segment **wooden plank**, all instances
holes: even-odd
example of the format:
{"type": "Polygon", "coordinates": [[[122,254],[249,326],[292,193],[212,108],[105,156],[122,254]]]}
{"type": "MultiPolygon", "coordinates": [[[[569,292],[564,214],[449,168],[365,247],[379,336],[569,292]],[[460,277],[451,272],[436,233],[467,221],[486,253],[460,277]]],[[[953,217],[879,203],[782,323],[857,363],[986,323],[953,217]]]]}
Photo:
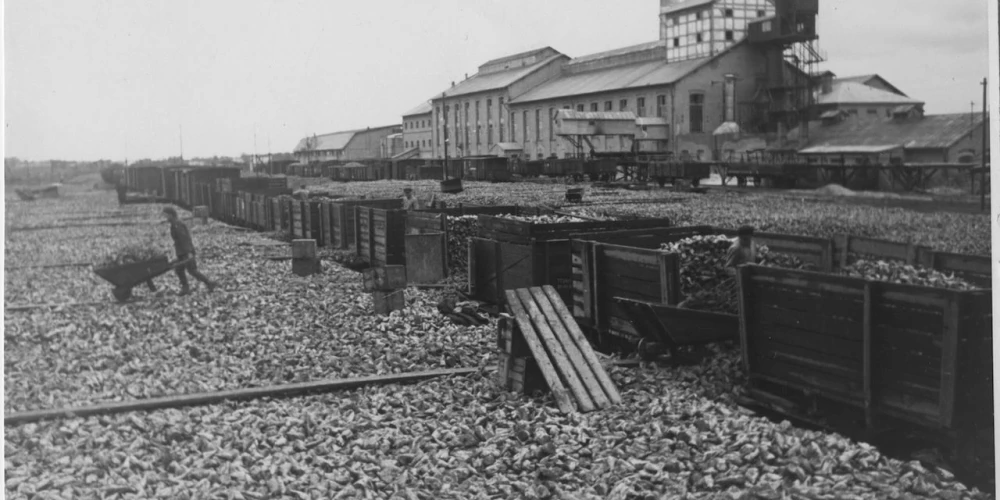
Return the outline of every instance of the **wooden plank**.
{"type": "Polygon", "coordinates": [[[763,333],[754,337],[755,341],[775,343],[785,346],[811,351],[820,356],[825,356],[832,359],[843,360],[844,364],[857,366],[860,371],[863,352],[863,346],[859,340],[847,340],[820,334],[813,331],[797,329],[763,323],[758,323],[758,326],[763,333]]]}
{"type": "Polygon", "coordinates": [[[760,303],[805,313],[813,313],[836,317],[855,318],[863,308],[863,300],[842,294],[837,294],[790,287],[766,286],[760,283],[752,283],[749,291],[755,298],[760,303]]]}
{"type": "Polygon", "coordinates": [[[675,305],[681,301],[681,296],[680,273],[677,271],[680,269],[679,258],[678,254],[662,253],[658,256],[659,274],[661,293],[660,302],[664,304],[675,305]]]}
{"type": "Polygon", "coordinates": [[[753,371],[756,367],[752,360],[750,349],[752,345],[751,334],[756,333],[756,329],[751,327],[753,326],[751,312],[749,308],[752,303],[748,294],[752,278],[753,269],[748,266],[741,266],[736,270],[738,289],[738,305],[740,321],[740,337],[741,351],[745,373],[752,375],[753,371]]]}
{"type": "Polygon", "coordinates": [[[925,308],[901,307],[895,306],[890,302],[877,300],[872,304],[874,320],[879,326],[925,332],[938,337],[942,332],[944,317],[940,309],[936,310],[925,308]]]}
{"type": "Polygon", "coordinates": [[[756,302],[750,307],[758,323],[783,326],[789,328],[802,330],[843,339],[861,341],[863,333],[859,317],[852,320],[827,316],[821,316],[768,306],[756,302]]]}
{"type": "Polygon", "coordinates": [[[862,358],[863,384],[862,388],[863,392],[866,428],[870,429],[874,428],[873,385],[872,370],[873,372],[872,342],[872,330],[873,326],[872,305],[873,296],[871,283],[866,283],[864,287],[864,293],[863,332],[862,347],[863,353],[862,358]]]}
{"type": "Polygon", "coordinates": [[[518,296],[512,289],[505,292],[508,305],[523,336],[529,347],[551,391],[560,410],[565,413],[574,413],[576,408],[553,365],[546,350],[536,333],[526,310],[522,305],[518,296]]]}
{"type": "Polygon", "coordinates": [[[992,263],[990,257],[986,256],[971,255],[942,252],[933,252],[933,268],[940,271],[950,273],[963,273],[979,275],[986,277],[992,276],[992,263]]]}
{"type": "Polygon", "coordinates": [[[583,302],[583,317],[593,321],[594,319],[594,294],[595,296],[594,282],[596,275],[594,265],[594,245],[588,244],[583,244],[581,251],[581,265],[583,272],[582,282],[583,286],[583,292],[582,296],[583,302]]]}
{"type": "Polygon", "coordinates": [[[571,355],[556,337],[531,294],[530,289],[520,288],[515,291],[529,315],[542,342],[559,373],[566,382],[577,403],[580,410],[584,412],[592,411],[596,408],[594,400],[590,395],[586,386],[574,366],[577,360],[573,360],[571,355]]]}
{"type": "Polygon", "coordinates": [[[586,360],[580,347],[570,335],[562,321],[561,317],[557,314],[551,301],[541,287],[533,287],[527,291],[542,311],[544,317],[556,338],[568,355],[576,372],[593,402],[597,408],[607,408],[612,404],[597,379],[592,367],[586,360]]]}
{"type": "Polygon", "coordinates": [[[614,404],[620,404],[622,400],[620,393],[604,369],[599,359],[576,322],[565,307],[559,300],[559,295],[554,287],[546,285],[542,288],[567,331],[581,351],[587,363],[591,368],[609,400],[614,404]]]}
{"type": "Polygon", "coordinates": [[[739,339],[739,315],[733,315],[678,308],[664,304],[644,303],[645,308],[654,318],[657,324],[651,325],[663,330],[670,343],[677,345],[698,345],[739,339]]]}
{"type": "Polygon", "coordinates": [[[207,393],[200,393],[103,404],[91,406],[19,412],[5,415],[4,424],[9,426],[54,419],[87,417],[164,409],[172,409],[217,404],[229,401],[242,401],[266,398],[280,398],[355,389],[368,386],[412,383],[447,376],[465,376],[478,373],[478,368],[461,368],[364,377],[348,379],[340,379],[264,387],[239,389],[207,393]]]}
{"type": "Polygon", "coordinates": [[[772,285],[841,294],[847,297],[863,297],[863,279],[804,271],[756,266],[747,266],[756,269],[752,275],[752,280],[755,285],[761,283],[765,286],[772,285]]]}
{"type": "Polygon", "coordinates": [[[940,417],[943,427],[951,427],[954,417],[954,412],[957,388],[955,383],[957,379],[957,362],[960,332],[960,311],[958,301],[957,293],[949,301],[945,309],[941,362],[940,399],[940,417]]]}
{"type": "Polygon", "coordinates": [[[790,387],[802,388],[823,396],[837,398],[844,401],[850,401],[860,407],[864,404],[861,389],[861,379],[851,380],[818,370],[807,364],[799,364],[786,358],[781,359],[768,359],[757,367],[751,377],[762,376],[773,382],[790,387]]]}

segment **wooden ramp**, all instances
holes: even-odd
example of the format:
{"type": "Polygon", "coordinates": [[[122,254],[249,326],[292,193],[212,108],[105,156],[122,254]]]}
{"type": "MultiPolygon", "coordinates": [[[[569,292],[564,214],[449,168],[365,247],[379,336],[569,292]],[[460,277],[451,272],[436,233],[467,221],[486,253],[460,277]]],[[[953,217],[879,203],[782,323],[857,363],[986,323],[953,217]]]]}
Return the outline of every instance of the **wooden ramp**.
{"type": "Polygon", "coordinates": [[[521,375],[520,384],[515,384],[515,389],[533,386],[530,379],[535,368],[555,397],[557,405],[563,413],[588,412],[605,408],[621,402],[621,396],[606,372],[558,293],[551,285],[506,291],[507,302],[514,319],[508,324],[507,333],[501,332],[501,342],[506,341],[505,359],[501,371],[505,379],[521,375]],[[517,358],[520,353],[527,354],[526,358],[517,358]]]}

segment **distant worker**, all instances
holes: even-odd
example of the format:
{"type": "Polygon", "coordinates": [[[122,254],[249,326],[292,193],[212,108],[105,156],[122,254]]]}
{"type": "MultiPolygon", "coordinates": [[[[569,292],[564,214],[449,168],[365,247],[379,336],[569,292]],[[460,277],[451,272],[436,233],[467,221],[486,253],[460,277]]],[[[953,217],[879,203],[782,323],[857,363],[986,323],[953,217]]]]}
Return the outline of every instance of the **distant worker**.
{"type": "Polygon", "coordinates": [[[419,201],[413,194],[413,189],[408,187],[404,189],[403,206],[403,210],[415,210],[419,208],[419,201]]]}
{"type": "Polygon", "coordinates": [[[123,180],[119,180],[116,184],[115,188],[116,190],[119,204],[122,205],[126,204],[127,200],[127,188],[123,180]]]}
{"type": "Polygon", "coordinates": [[[299,190],[293,192],[294,196],[298,197],[305,201],[307,201],[309,197],[309,192],[305,184],[302,184],[299,190]]]}
{"type": "Polygon", "coordinates": [[[187,278],[186,272],[190,272],[193,277],[205,284],[210,293],[218,286],[198,271],[196,261],[196,253],[190,233],[186,225],[180,220],[176,211],[173,207],[165,207],[163,211],[170,226],[170,233],[174,243],[177,261],[187,261],[175,269],[182,286],[181,295],[187,295],[191,292],[187,278]]]}
{"type": "Polygon", "coordinates": [[[750,226],[741,226],[738,231],[738,240],[728,249],[725,268],[735,268],[744,264],[755,264],[757,255],[756,246],[753,241],[754,228],[750,226]]]}

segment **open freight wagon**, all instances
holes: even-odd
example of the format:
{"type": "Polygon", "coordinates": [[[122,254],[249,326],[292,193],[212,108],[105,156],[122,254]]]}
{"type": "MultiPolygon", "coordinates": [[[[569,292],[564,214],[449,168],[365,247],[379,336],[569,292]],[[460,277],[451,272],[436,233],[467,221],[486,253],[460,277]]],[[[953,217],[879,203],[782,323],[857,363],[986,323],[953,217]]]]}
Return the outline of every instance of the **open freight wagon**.
{"type": "Polygon", "coordinates": [[[573,271],[571,263],[570,235],[576,233],[610,231],[620,229],[630,229],[670,227],[669,219],[652,219],[629,221],[578,222],[549,224],[541,224],[484,215],[479,217],[479,237],[470,241],[469,260],[469,286],[471,295],[479,301],[501,304],[505,301],[505,290],[547,285],[553,285],[567,304],[572,303],[573,271]]]}
{"type": "Polygon", "coordinates": [[[992,434],[993,426],[992,290],[958,291],[881,282],[827,274],[744,265],[738,272],[740,287],[740,337],[744,367],[749,377],[749,395],[755,403],[791,416],[830,427],[859,426],[872,433],[909,427],[950,447],[965,461],[993,454],[992,434]]]}

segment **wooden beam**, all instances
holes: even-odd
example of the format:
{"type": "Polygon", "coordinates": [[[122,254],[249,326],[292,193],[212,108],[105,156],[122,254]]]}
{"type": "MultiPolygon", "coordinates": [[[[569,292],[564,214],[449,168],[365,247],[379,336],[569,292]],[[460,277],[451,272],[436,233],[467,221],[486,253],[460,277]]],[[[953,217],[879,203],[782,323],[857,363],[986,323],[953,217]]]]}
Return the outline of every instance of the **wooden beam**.
{"type": "Polygon", "coordinates": [[[602,386],[597,379],[594,368],[588,363],[583,353],[585,349],[590,348],[589,344],[579,345],[572,337],[563,323],[560,315],[556,312],[554,304],[541,287],[534,287],[530,289],[530,294],[541,309],[556,338],[566,351],[578,375],[583,383],[595,405],[599,408],[606,408],[612,405],[602,386]]]}
{"type": "Polygon", "coordinates": [[[873,295],[871,282],[867,282],[864,286],[863,340],[863,386],[864,408],[866,428],[871,430],[874,426],[873,391],[873,382],[872,378],[873,372],[872,344],[873,340],[872,335],[873,322],[872,311],[872,305],[873,295]]]}
{"type": "Polygon", "coordinates": [[[524,338],[533,354],[537,363],[553,394],[557,405],[562,412],[569,414],[575,412],[575,407],[560,379],[544,347],[536,334],[527,312],[521,304],[518,295],[512,290],[506,290],[507,303],[524,338]]]}
{"type": "Polygon", "coordinates": [[[953,292],[949,298],[944,308],[942,348],[941,356],[940,411],[940,422],[943,427],[950,428],[953,421],[957,386],[958,356],[960,337],[961,312],[958,302],[958,294],[953,292]]]}
{"type": "Polygon", "coordinates": [[[239,389],[216,392],[163,397],[142,400],[110,403],[92,406],[20,412],[6,415],[4,421],[6,426],[52,419],[67,418],[80,418],[93,416],[217,404],[227,401],[241,401],[268,398],[287,397],[355,389],[366,386],[412,383],[445,376],[466,376],[478,372],[478,368],[461,368],[364,377],[347,379],[340,379],[275,386],[239,389]]]}
{"type": "Polygon", "coordinates": [[[596,375],[598,380],[611,402],[615,404],[621,403],[621,396],[617,388],[604,370],[596,353],[590,346],[582,331],[567,309],[558,307],[560,296],[557,290],[549,284],[541,287],[554,306],[557,313],[571,337],[581,349],[585,359],[596,375]]]}
{"type": "MultiPolygon", "coordinates": [[[[575,362],[583,360],[574,360],[565,347],[560,343],[531,294],[529,289],[519,289],[515,291],[522,303],[533,323],[536,331],[559,373],[566,382],[575,398],[581,411],[586,412],[592,411],[596,408],[595,404],[586,387],[585,381],[582,380],[575,367],[575,362]]],[[[536,361],[539,356],[535,355],[536,361]]]]}

